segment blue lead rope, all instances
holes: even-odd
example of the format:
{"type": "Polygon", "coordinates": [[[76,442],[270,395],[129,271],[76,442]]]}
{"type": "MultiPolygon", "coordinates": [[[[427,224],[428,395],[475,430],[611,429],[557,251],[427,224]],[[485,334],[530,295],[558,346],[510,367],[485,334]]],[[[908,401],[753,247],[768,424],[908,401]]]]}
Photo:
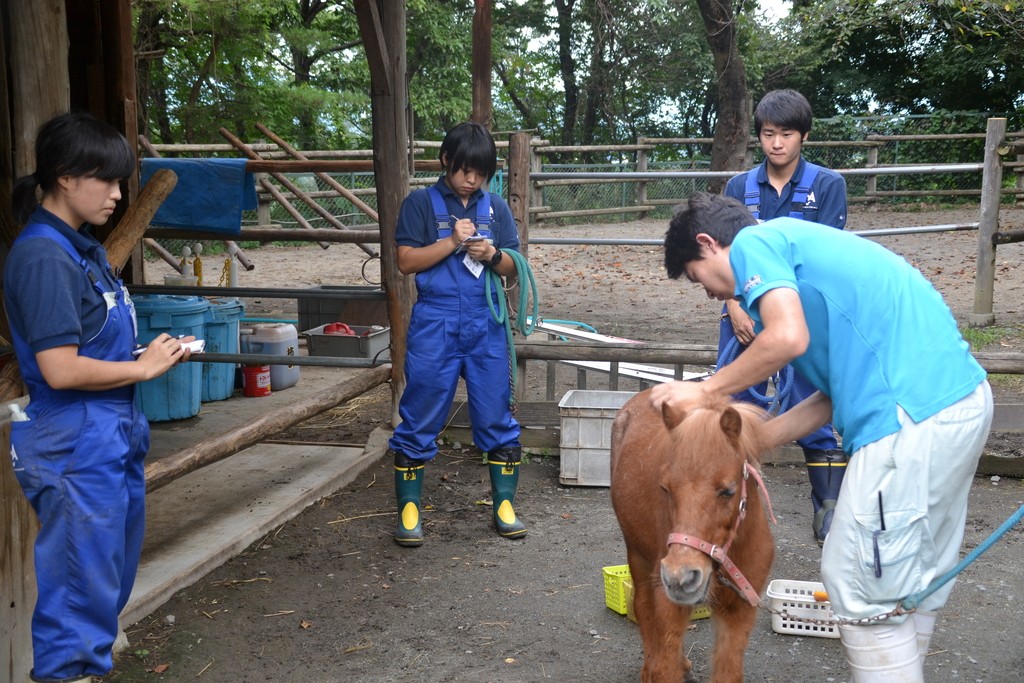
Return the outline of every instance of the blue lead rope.
{"type": "Polygon", "coordinates": [[[1014,515],[1009,518],[985,540],[964,557],[954,568],[934,580],[926,589],[910,595],[899,602],[898,609],[902,608],[904,612],[915,610],[922,601],[951,580],[985,552],[1001,537],[1024,517],[1024,506],[1021,506],[1014,515]]]}
{"type": "MultiPolygon", "coordinates": [[[[768,414],[778,415],[789,409],[794,376],[794,371],[791,365],[786,365],[773,379],[776,389],[773,396],[763,395],[752,386],[736,396],[740,397],[747,396],[758,404],[767,405],[768,414]]],[[[723,348],[716,364],[719,369],[734,361],[739,352],[740,343],[734,336],[723,348]]]]}
{"type": "MultiPolygon", "coordinates": [[[[503,254],[512,260],[516,268],[516,275],[519,285],[519,295],[516,310],[516,330],[525,337],[533,333],[538,317],[539,304],[536,281],[526,258],[516,250],[502,249],[503,254]],[[529,315],[523,313],[529,310],[529,315]]],[[[517,362],[514,346],[513,329],[510,314],[501,276],[490,268],[486,269],[485,291],[489,309],[494,320],[500,324],[504,324],[510,361],[510,405],[514,410],[516,406],[517,362]],[[497,298],[497,309],[492,300],[493,291],[501,292],[497,298]]]]}

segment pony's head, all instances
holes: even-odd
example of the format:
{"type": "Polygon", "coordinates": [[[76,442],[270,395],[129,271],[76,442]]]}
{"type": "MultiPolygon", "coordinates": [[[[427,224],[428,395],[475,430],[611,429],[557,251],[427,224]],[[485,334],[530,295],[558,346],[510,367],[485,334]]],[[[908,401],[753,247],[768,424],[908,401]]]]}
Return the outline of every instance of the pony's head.
{"type": "MultiPolygon", "coordinates": [[[[661,580],[668,597],[679,604],[694,605],[707,599],[710,582],[717,564],[725,558],[747,512],[747,496],[755,496],[756,483],[750,477],[751,469],[755,474],[761,454],[767,450],[763,427],[765,412],[754,406],[722,399],[712,399],[695,409],[686,411],[665,407],[662,412],[671,456],[664,459],[659,472],[659,484],[668,501],[671,531],[660,567],[661,580]]],[[[772,544],[770,534],[762,542],[772,544]]]]}

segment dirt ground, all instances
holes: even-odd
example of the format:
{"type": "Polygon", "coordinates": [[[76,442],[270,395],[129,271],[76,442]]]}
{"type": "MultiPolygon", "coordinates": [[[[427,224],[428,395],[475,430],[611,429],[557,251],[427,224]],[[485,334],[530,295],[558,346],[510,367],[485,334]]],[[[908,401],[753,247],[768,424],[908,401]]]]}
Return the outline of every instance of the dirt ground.
{"type": "MultiPolygon", "coordinates": [[[[394,504],[391,463],[380,461],[347,486],[318,502],[127,630],[131,647],[104,681],[288,681],[341,682],[486,681],[638,681],[642,655],[637,626],[605,606],[602,567],[625,564],[624,547],[605,488],[562,486],[557,457],[530,456],[523,468],[516,508],[530,532],[518,543],[499,538],[491,531],[487,472],[473,446],[447,443],[428,468],[424,494],[426,545],[417,549],[398,548],[391,540],[394,504]]],[[[713,344],[719,307],[693,285],[665,279],[658,247],[533,246],[528,254],[539,284],[542,318],[586,322],[602,333],[652,341],[713,344]]],[[[926,665],[927,681],[1017,682],[1024,667],[1024,525],[1016,525],[982,558],[965,569],[941,618],[926,665]]],[[[838,639],[775,634],[768,611],[761,611],[746,657],[747,681],[845,681],[849,679],[838,639]]],[[[810,535],[809,487],[802,466],[766,466],[765,479],[779,523],[773,530],[778,549],[772,579],[816,580],[820,552],[810,535]]],[[[976,233],[956,232],[876,238],[918,266],[943,294],[959,319],[973,309],[976,233]]],[[[249,253],[257,269],[240,275],[240,285],[311,286],[321,284],[359,284],[364,254],[351,246],[335,246],[326,252],[317,248],[265,248],[249,253]]],[[[385,386],[291,430],[283,438],[330,443],[364,443],[371,430],[386,426],[391,392],[385,386]]],[[[976,546],[1024,503],[1024,481],[976,477],[973,486],[964,550],[976,546]]],[[[1024,328],[1024,277],[1019,244],[998,247],[995,304],[997,326],[1016,329],[1018,336],[994,340],[994,348],[1021,350],[1020,330],[1024,328]]],[[[892,213],[854,211],[850,230],[977,221],[977,211],[892,213]]],[[[667,225],[661,221],[618,225],[535,229],[534,235],[661,237],[667,225]]],[[[694,622],[685,645],[700,680],[707,680],[713,636],[710,619],[694,622]]],[[[1019,434],[1000,434],[990,441],[989,450],[1008,457],[1023,457],[1019,434]]],[[[1001,402],[1023,403],[1020,378],[1000,378],[994,385],[1001,402]]],[[[253,301],[247,314],[295,314],[279,302],[253,301]]],[[[1002,229],[1024,228],[1024,210],[1003,214],[1002,229]]],[[[148,279],[162,282],[162,264],[153,264],[148,279]]]]}

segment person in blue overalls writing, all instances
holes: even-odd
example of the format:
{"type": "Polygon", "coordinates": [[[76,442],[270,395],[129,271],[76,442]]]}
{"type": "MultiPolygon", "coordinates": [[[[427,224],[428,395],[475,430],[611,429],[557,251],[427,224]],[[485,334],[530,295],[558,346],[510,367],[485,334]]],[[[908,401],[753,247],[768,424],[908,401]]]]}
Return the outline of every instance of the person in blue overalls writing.
{"type": "MultiPolygon", "coordinates": [[[[802,145],[807,139],[812,125],[812,110],[805,97],[792,89],[769,91],[759,102],[754,113],[755,130],[766,160],[754,169],[730,178],[724,194],[744,202],[754,218],[763,221],[781,217],[795,218],[843,229],[847,219],[847,201],[845,180],[837,172],[810,163],[801,155],[802,145]]],[[[813,513],[812,530],[818,543],[822,543],[827,534],[847,463],[847,457],[838,446],[831,424],[827,424],[796,442],[802,447],[810,482],[813,513]]],[[[727,300],[721,318],[719,344],[719,366],[732,359],[754,340],[753,322],[736,300],[727,300]]],[[[787,405],[795,405],[814,392],[812,385],[798,372],[792,370],[787,405]]],[[[735,398],[768,407],[767,401],[759,399],[766,394],[767,384],[763,383],[735,398]]]]}
{"type": "MultiPolygon", "coordinates": [[[[500,536],[522,539],[527,530],[513,509],[521,459],[520,426],[511,414],[510,359],[504,325],[496,321],[487,300],[484,272],[487,268],[504,277],[516,272],[511,258],[504,258],[502,250],[519,250],[518,232],[509,207],[503,199],[482,189],[496,173],[497,157],[495,142],[485,127],[469,122],[457,125],[444,136],[439,155],[444,173],[433,186],[412,192],[402,203],[396,231],[398,268],[405,274],[414,274],[418,295],[412,311],[407,339],[406,384],[399,406],[400,421],[389,443],[394,459],[398,521],[394,539],[401,546],[420,546],[424,540],[420,512],[425,464],[437,455],[437,439],[447,419],[460,377],[465,381],[473,438],[476,446],[487,453],[493,500],[493,523],[500,536]]],[[[493,307],[504,292],[491,292],[493,307]]]]}
{"type": "Polygon", "coordinates": [[[140,559],[144,527],[144,457],[149,445],[149,424],[134,404],[134,383],[158,377],[190,354],[181,345],[193,338],[176,339],[161,333],[136,359],[136,314],[123,284],[110,267],[103,248],[88,232],[88,227],[106,224],[121,196],[120,182],[136,171],[134,151],[118,130],[82,112],[59,115],[42,126],[35,142],[36,172],[18,179],[11,192],[15,221],[23,226],[8,255],[4,275],[4,300],[15,352],[30,399],[26,420],[11,423],[11,459],[16,478],[41,522],[34,553],[38,597],[32,621],[33,681],[89,681],[112,670],[112,648],[118,633],[118,615],[128,601],[140,559]]]}

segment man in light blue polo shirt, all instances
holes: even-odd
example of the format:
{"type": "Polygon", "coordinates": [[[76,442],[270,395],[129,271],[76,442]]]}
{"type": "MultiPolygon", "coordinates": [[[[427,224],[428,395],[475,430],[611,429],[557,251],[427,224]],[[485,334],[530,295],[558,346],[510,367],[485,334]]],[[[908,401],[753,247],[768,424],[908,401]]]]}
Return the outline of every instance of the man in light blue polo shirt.
{"type": "MultiPolygon", "coordinates": [[[[832,420],[850,460],[821,559],[821,575],[837,618],[853,621],[890,613],[901,599],[921,590],[956,564],[963,537],[970,484],[992,423],[992,396],[983,370],[971,354],[948,307],[930,283],[901,257],[864,238],[790,218],[780,218],[759,224],[735,198],[699,193],[672,218],[665,244],[665,262],[669,278],[684,277],[703,286],[711,299],[737,299],[755,322],[757,336],[742,355],[704,382],[672,382],[650,390],[656,406],[698,407],[706,396],[729,396],[763,380],[791,362],[819,391],[769,423],[773,444],[782,445],[832,420]]],[[[917,612],[863,625],[840,624],[839,629],[855,683],[884,680],[923,681],[923,663],[938,612],[952,591],[952,581],[922,600],[917,612]]]]}

